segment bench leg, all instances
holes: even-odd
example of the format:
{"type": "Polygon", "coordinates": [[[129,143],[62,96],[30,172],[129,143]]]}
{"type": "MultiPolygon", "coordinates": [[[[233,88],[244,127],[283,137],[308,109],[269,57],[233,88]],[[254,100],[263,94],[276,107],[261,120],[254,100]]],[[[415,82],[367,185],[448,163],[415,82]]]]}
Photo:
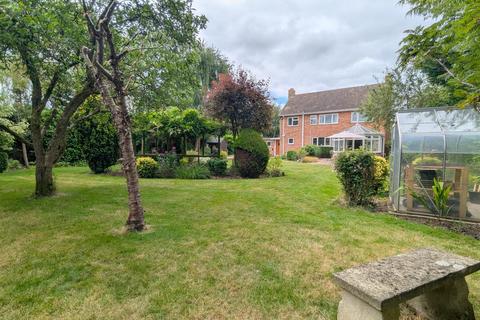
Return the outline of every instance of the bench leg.
{"type": "Polygon", "coordinates": [[[362,300],[349,293],[345,291],[342,291],[342,299],[339,305],[338,311],[337,320],[399,320],[399,309],[398,305],[387,308],[384,310],[380,311],[374,308],[362,300]]]}
{"type": "Polygon", "coordinates": [[[409,301],[408,300],[408,305],[414,308],[418,314],[427,319],[444,320],[456,319],[461,320],[475,320],[473,308],[468,299],[468,286],[464,278],[453,279],[445,285],[439,288],[426,293],[409,301]]]}

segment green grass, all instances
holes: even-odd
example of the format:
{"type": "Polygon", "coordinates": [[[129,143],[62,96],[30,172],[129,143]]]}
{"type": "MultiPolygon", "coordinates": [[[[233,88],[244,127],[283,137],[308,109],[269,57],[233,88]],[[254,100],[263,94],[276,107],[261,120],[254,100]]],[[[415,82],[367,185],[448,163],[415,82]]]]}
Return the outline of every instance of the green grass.
{"type": "MultiPolygon", "coordinates": [[[[335,319],[340,290],[332,282],[332,273],[352,266],[421,247],[434,247],[480,259],[480,246],[477,240],[443,230],[399,220],[391,216],[374,214],[358,209],[349,209],[339,206],[340,188],[334,175],[329,168],[316,165],[286,163],[287,177],[256,180],[142,180],[142,193],[147,222],[152,228],[146,233],[124,235],[120,231],[127,217],[126,194],[123,178],[91,175],[86,168],[58,168],[55,173],[59,194],[51,199],[32,200],[33,170],[12,172],[0,175],[0,308],[0,319],[131,319],[148,318],[240,319],[251,318],[284,319],[306,318],[335,319]]],[[[476,314],[480,317],[480,273],[468,278],[476,314]]]]}

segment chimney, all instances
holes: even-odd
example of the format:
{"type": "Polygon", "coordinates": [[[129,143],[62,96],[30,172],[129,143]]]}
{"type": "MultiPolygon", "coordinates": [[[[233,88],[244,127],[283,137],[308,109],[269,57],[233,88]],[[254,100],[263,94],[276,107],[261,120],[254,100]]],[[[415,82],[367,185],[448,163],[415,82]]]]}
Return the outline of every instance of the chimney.
{"type": "Polygon", "coordinates": [[[290,88],[288,92],[288,97],[290,98],[294,96],[295,96],[296,93],[294,88],[290,88]]]}

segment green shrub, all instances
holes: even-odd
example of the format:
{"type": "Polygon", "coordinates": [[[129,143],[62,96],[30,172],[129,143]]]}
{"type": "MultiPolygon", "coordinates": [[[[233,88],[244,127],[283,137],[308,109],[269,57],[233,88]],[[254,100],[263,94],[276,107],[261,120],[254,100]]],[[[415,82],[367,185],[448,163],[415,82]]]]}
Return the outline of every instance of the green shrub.
{"type": "Polygon", "coordinates": [[[226,151],[221,151],[220,154],[220,158],[226,160],[228,159],[228,152],[226,151]]]}
{"type": "Polygon", "coordinates": [[[252,129],[243,129],[240,133],[235,143],[235,163],[241,176],[245,178],[257,178],[265,172],[269,158],[269,150],[267,145],[259,133],[252,129]]]}
{"type": "Polygon", "coordinates": [[[332,156],[333,147],[327,146],[319,146],[317,150],[316,148],[315,156],[319,158],[331,158],[332,156]]]}
{"type": "Polygon", "coordinates": [[[206,165],[202,164],[201,164],[196,163],[184,166],[179,166],[176,170],[176,178],[181,179],[193,179],[197,180],[204,179],[209,179],[211,175],[210,176],[210,171],[208,167],[206,165]]]}
{"type": "Polygon", "coordinates": [[[341,153],[336,157],[335,164],[337,175],[344,189],[346,199],[349,205],[369,205],[372,201],[372,197],[376,194],[375,167],[375,158],[374,154],[363,150],[356,150],[341,153]]]}
{"type": "Polygon", "coordinates": [[[316,152],[317,151],[319,147],[315,145],[308,145],[302,148],[306,153],[307,156],[315,156],[316,152]]]}
{"type": "Polygon", "coordinates": [[[22,169],[23,167],[18,160],[17,160],[12,159],[8,160],[8,169],[11,170],[15,170],[22,169]]]}
{"type": "Polygon", "coordinates": [[[158,168],[157,175],[160,178],[175,178],[176,170],[178,168],[179,164],[177,156],[175,154],[171,153],[164,156],[160,157],[158,162],[159,166],[158,168]]]}
{"type": "Polygon", "coordinates": [[[386,196],[388,192],[388,187],[389,167],[388,162],[385,158],[378,156],[374,156],[375,169],[374,176],[375,181],[375,185],[374,187],[377,195],[381,195],[386,196]]]}
{"type": "Polygon", "coordinates": [[[0,151],[0,173],[4,172],[8,167],[8,158],[6,153],[0,151]]]}
{"type": "Polygon", "coordinates": [[[282,171],[283,163],[281,157],[274,157],[270,158],[267,168],[267,169],[269,176],[273,177],[277,177],[284,176],[284,172],[282,171]]]}
{"type": "Polygon", "coordinates": [[[140,177],[143,178],[154,178],[156,175],[157,171],[159,167],[158,163],[153,159],[149,157],[141,157],[137,159],[136,160],[137,170],[140,177]]]}
{"type": "Polygon", "coordinates": [[[228,164],[227,160],[222,159],[218,158],[213,158],[209,160],[208,159],[207,165],[209,169],[211,174],[214,176],[224,176],[226,173],[228,164]]]}
{"type": "Polygon", "coordinates": [[[298,159],[298,153],[295,151],[292,150],[287,152],[286,159],[289,161],[297,161],[298,159]]]}

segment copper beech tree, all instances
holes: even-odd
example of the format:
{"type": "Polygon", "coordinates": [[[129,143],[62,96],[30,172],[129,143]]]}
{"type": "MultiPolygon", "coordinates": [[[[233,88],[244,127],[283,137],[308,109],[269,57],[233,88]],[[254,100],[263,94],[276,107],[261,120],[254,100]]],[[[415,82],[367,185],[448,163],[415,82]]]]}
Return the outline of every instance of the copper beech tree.
{"type": "MultiPolygon", "coordinates": [[[[111,0],[97,17],[92,12],[95,8],[82,1],[86,20],[93,48],[83,47],[81,53],[87,67],[102,97],[103,102],[111,112],[117,131],[122,158],[122,165],[127,184],[128,194],[129,214],[126,224],[128,231],[141,231],[145,228],[144,211],[141,202],[139,182],[132,138],[131,120],[129,114],[130,103],[133,99],[128,94],[128,83],[135,82],[135,68],[127,68],[135,63],[131,61],[124,62],[132,51],[150,50],[140,47],[148,41],[153,44],[150,34],[163,36],[167,34],[178,41],[187,43],[195,39],[196,30],[205,23],[202,17],[197,17],[193,15],[190,1],[179,1],[175,3],[170,1],[125,1],[121,3],[111,0]]],[[[137,60],[142,56],[136,56],[137,60]]]]}

